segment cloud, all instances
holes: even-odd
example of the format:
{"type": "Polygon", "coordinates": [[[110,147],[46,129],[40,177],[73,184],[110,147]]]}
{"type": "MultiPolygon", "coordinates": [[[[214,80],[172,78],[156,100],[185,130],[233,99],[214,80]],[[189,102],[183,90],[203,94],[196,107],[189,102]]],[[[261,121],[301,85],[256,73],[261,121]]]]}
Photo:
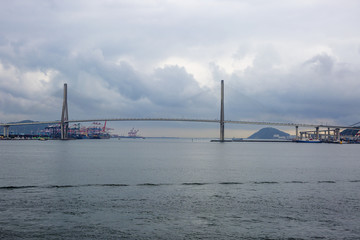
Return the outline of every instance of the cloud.
{"type": "Polygon", "coordinates": [[[150,90],[149,98],[154,102],[160,105],[169,106],[171,107],[188,106],[193,103],[196,99],[204,90],[200,89],[198,85],[193,76],[186,72],[185,67],[173,66],[169,65],[162,68],[156,68],[152,76],[153,80],[148,87],[150,90]]]}
{"type": "Polygon", "coordinates": [[[15,1],[3,2],[0,13],[0,121],[15,121],[24,119],[51,120],[59,118],[62,101],[62,87],[64,82],[68,82],[70,118],[134,116],[139,117],[177,117],[218,118],[219,110],[220,80],[225,79],[226,118],[235,120],[288,121],[301,121],[310,122],[329,121],[344,124],[358,121],[360,117],[356,109],[360,99],[358,95],[360,64],[359,44],[360,34],[357,24],[360,20],[358,12],[360,2],[350,0],[345,3],[336,1],[253,1],[110,1],[15,1]]]}
{"type": "MultiPolygon", "coordinates": [[[[350,69],[338,62],[330,56],[325,54],[319,54],[294,67],[286,73],[270,67],[270,62],[260,68],[268,70],[262,72],[257,70],[257,65],[250,69],[241,75],[234,74],[229,76],[231,89],[227,95],[229,98],[227,106],[237,106],[231,108],[230,112],[242,112],[243,117],[250,118],[254,120],[260,118],[264,120],[284,121],[289,120],[293,122],[298,121],[317,121],[318,119],[350,123],[359,117],[356,107],[360,102],[357,91],[360,83],[357,79],[360,72],[358,69],[350,69]]],[[[237,117],[234,113],[230,117],[237,117]]]]}
{"type": "Polygon", "coordinates": [[[310,67],[310,71],[314,72],[318,72],[321,75],[326,75],[331,74],[333,69],[334,63],[334,59],[333,59],[329,56],[326,54],[322,54],[315,56],[309,60],[307,60],[304,64],[305,69],[310,67]]]}

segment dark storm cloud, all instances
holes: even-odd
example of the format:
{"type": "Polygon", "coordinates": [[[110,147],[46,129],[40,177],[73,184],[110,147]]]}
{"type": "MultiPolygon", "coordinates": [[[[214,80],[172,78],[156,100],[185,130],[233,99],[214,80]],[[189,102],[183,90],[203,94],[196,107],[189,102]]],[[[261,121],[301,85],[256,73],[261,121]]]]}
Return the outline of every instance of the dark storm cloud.
{"type": "Polygon", "coordinates": [[[360,73],[360,70],[352,70],[340,63],[337,63],[334,58],[326,54],[320,54],[311,58],[291,69],[290,73],[284,73],[274,70],[270,70],[263,72],[256,71],[256,66],[246,71],[244,75],[240,76],[237,75],[227,76],[231,79],[227,89],[227,108],[230,112],[230,116],[242,115],[243,118],[255,119],[260,118],[264,120],[271,119],[275,121],[308,121],[305,119],[329,119],[348,123],[358,118],[357,107],[360,103],[356,88],[360,87],[360,82],[357,80],[360,73]],[[259,86],[253,90],[251,82],[256,82],[260,79],[267,87],[259,86]]]}
{"type": "Polygon", "coordinates": [[[174,107],[188,107],[195,103],[200,103],[204,104],[207,102],[201,102],[201,95],[205,94],[205,89],[201,89],[195,80],[193,76],[186,72],[185,67],[173,66],[169,66],[169,65],[162,68],[155,69],[153,76],[152,74],[153,81],[151,81],[151,86],[149,86],[149,92],[148,96],[154,103],[165,106],[174,107]]]}

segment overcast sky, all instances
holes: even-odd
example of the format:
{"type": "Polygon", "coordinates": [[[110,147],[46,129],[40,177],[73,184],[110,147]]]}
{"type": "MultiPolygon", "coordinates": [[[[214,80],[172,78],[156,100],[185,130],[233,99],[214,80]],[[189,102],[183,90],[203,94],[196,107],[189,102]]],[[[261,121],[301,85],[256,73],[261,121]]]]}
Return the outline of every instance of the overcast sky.
{"type": "MultiPolygon", "coordinates": [[[[167,0],[97,0],[64,0],[1,0],[0,17],[0,122],[27,120],[60,120],[61,112],[63,83],[68,83],[69,119],[113,117],[169,117],[219,119],[220,80],[225,79],[225,118],[231,120],[244,120],[286,122],[353,124],[360,121],[360,0],[301,0],[287,1],[251,0],[247,1],[231,0],[167,0]]],[[[176,130],[170,128],[183,127],[184,124],[169,124],[169,133],[164,131],[160,135],[176,135],[176,130]]],[[[201,134],[207,136],[204,129],[218,128],[212,125],[201,126],[187,123],[186,128],[198,127],[203,129],[201,134]]],[[[161,124],[143,123],[143,129],[161,129],[161,124]]],[[[120,128],[124,125],[113,125],[120,128]]]]}

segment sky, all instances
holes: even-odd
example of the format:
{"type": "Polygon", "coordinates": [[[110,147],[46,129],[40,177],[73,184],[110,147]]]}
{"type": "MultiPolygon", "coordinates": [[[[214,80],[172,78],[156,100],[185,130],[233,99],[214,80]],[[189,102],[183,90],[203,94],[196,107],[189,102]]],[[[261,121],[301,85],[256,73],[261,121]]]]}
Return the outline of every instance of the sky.
{"type": "MultiPolygon", "coordinates": [[[[76,0],[0,0],[0,122],[20,121],[26,119],[41,121],[61,119],[63,83],[68,83],[69,119],[133,117],[143,118],[150,117],[220,119],[220,81],[225,80],[225,120],[238,120],[349,125],[360,121],[360,26],[360,1],[354,0],[251,0],[247,1],[235,0],[76,0]]],[[[218,126],[213,124],[128,122],[124,123],[108,123],[115,131],[126,132],[132,127],[139,128],[144,135],[206,137],[218,136],[218,126]]],[[[260,126],[227,126],[227,137],[243,137],[260,126]]]]}

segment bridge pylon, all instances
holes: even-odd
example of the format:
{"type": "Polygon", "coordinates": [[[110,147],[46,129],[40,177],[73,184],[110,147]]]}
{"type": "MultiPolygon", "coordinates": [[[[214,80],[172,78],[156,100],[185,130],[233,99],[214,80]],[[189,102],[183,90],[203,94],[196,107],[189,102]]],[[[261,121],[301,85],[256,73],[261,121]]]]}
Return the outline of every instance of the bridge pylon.
{"type": "Polygon", "coordinates": [[[66,140],[68,137],[68,113],[67,96],[67,83],[64,83],[63,103],[62,109],[61,122],[61,140],[66,140]]]}
{"type": "Polygon", "coordinates": [[[220,142],[224,142],[224,132],[225,128],[224,121],[224,80],[221,80],[221,101],[220,118],[220,142]]]}

